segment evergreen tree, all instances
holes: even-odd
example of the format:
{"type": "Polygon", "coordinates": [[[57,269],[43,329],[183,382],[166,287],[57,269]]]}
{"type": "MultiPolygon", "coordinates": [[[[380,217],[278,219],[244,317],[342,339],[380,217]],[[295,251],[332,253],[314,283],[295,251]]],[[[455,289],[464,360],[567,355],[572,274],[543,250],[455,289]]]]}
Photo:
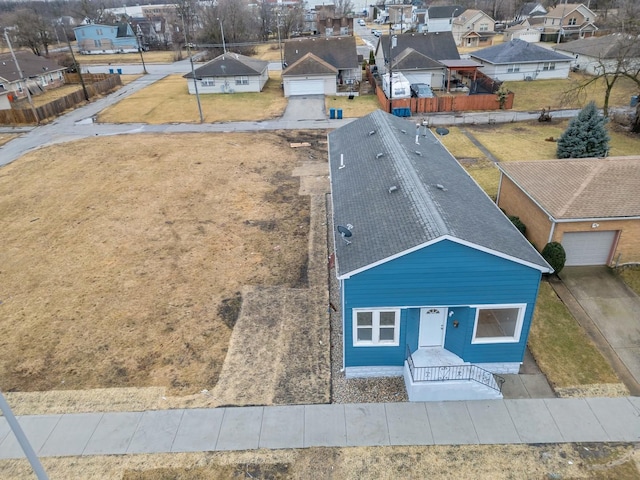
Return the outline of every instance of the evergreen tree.
{"type": "Polygon", "coordinates": [[[609,136],[605,127],[607,119],[599,114],[594,102],[591,102],[581,110],[577,116],[570,120],[568,127],[558,140],[557,149],[557,158],[575,158],[602,157],[606,156],[609,148],[609,136]]]}

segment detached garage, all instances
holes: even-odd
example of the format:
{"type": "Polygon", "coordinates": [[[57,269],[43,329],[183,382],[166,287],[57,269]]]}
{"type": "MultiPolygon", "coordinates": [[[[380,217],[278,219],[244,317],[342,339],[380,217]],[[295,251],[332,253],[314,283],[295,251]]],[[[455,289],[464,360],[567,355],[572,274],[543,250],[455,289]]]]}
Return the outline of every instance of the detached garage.
{"type": "Polygon", "coordinates": [[[501,174],[497,205],[508,214],[518,216],[527,228],[526,237],[541,251],[548,242],[554,241],[563,244],[567,257],[566,266],[593,265],[617,265],[640,262],[640,190],[638,180],[640,176],[640,156],[627,157],[611,157],[603,159],[572,159],[520,162],[503,162],[498,164],[501,174]]]}
{"type": "Polygon", "coordinates": [[[338,74],[338,69],[329,64],[310,52],[283,71],[282,75],[284,92],[284,97],[304,95],[332,95],[336,94],[336,81],[338,74]]]}

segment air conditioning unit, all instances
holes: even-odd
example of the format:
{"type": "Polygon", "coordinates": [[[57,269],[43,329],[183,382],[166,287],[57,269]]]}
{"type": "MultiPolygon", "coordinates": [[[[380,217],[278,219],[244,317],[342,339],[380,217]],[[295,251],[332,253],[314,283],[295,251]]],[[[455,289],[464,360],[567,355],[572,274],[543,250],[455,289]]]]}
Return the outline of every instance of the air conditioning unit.
{"type": "Polygon", "coordinates": [[[534,79],[530,76],[526,76],[525,79],[525,81],[531,81],[534,79]]]}

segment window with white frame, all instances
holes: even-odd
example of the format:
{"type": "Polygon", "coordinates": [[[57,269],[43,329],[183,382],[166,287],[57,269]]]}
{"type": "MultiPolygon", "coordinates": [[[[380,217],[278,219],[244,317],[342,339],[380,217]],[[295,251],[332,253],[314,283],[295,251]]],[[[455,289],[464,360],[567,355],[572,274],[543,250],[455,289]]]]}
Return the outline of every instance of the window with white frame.
{"type": "Polygon", "coordinates": [[[353,317],[353,342],[354,346],[395,346],[399,345],[399,335],[400,311],[396,309],[378,309],[374,310],[354,310],[353,317]]]}
{"type": "Polygon", "coordinates": [[[543,65],[543,71],[550,71],[555,70],[555,63],[553,62],[545,62],[543,65]]]}
{"type": "Polygon", "coordinates": [[[236,76],[235,79],[235,84],[238,85],[248,85],[249,83],[249,81],[248,76],[236,76]]]}
{"type": "Polygon", "coordinates": [[[514,343],[520,340],[522,326],[526,305],[493,305],[477,307],[472,343],[514,343]]]}
{"type": "Polygon", "coordinates": [[[486,23],[481,23],[479,29],[479,31],[484,32],[488,31],[488,24],[486,23]]]}
{"type": "Polygon", "coordinates": [[[210,77],[206,77],[201,79],[201,84],[204,87],[211,87],[215,86],[216,83],[214,78],[210,77]]]}
{"type": "Polygon", "coordinates": [[[577,24],[577,22],[576,18],[570,18],[568,24],[568,25],[573,26],[577,24]]]}
{"type": "Polygon", "coordinates": [[[509,65],[507,69],[507,73],[516,73],[520,71],[520,65],[518,64],[511,64],[513,65],[509,65]]]}

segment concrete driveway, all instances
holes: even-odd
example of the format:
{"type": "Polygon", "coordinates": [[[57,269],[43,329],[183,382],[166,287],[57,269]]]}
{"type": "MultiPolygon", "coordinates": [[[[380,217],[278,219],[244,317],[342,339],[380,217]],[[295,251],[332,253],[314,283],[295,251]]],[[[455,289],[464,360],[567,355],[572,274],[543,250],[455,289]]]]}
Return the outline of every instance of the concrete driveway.
{"type": "Polygon", "coordinates": [[[604,338],[636,381],[640,384],[640,297],[632,291],[609,269],[605,267],[566,267],[559,275],[565,285],[597,327],[604,338]]]}
{"type": "Polygon", "coordinates": [[[324,95],[306,95],[302,96],[292,96],[288,97],[288,103],[281,120],[292,121],[319,120],[325,120],[327,117],[325,107],[325,99],[324,95]]]}

